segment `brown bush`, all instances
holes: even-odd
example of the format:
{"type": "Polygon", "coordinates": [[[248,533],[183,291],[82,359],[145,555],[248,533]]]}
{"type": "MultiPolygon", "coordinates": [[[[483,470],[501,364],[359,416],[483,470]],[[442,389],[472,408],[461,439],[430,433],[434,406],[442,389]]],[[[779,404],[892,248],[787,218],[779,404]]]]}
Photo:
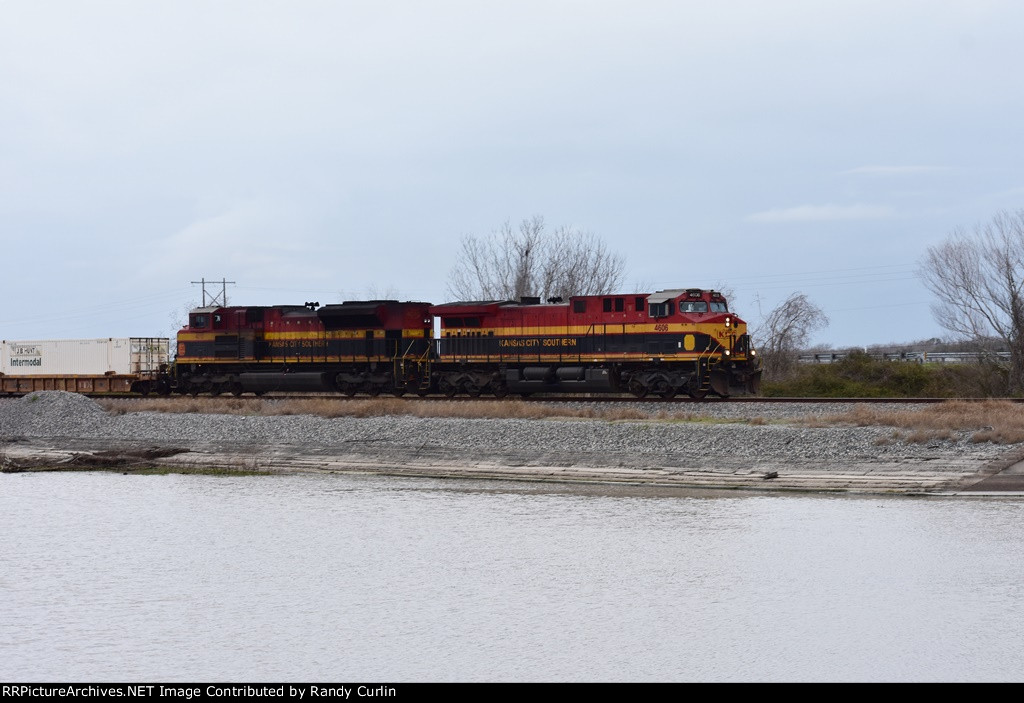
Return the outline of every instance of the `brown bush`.
{"type": "Polygon", "coordinates": [[[956,431],[976,431],[972,438],[974,442],[990,441],[998,443],[1016,443],[1024,441],[1024,405],[1004,400],[989,400],[977,401],[951,400],[940,403],[925,405],[919,409],[894,411],[871,405],[858,405],[849,412],[805,421],[810,427],[821,422],[833,424],[860,426],[890,426],[912,431],[905,441],[921,442],[933,439],[950,439],[956,431]]]}

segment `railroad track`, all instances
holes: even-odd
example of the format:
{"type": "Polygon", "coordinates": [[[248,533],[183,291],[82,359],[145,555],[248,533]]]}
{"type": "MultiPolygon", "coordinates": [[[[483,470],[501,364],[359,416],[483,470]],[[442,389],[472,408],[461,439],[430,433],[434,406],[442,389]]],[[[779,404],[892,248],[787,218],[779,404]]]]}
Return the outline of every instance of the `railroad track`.
{"type": "MultiPolygon", "coordinates": [[[[737,396],[725,398],[715,397],[696,399],[683,396],[669,399],[659,398],[638,398],[631,396],[550,396],[536,395],[525,398],[511,397],[500,399],[485,396],[475,397],[458,396],[454,397],[434,396],[420,397],[408,394],[400,399],[410,401],[471,403],[475,402],[576,403],[603,404],[639,403],[665,405],[681,404],[694,405],[736,403],[824,404],[829,403],[873,404],[886,403],[929,404],[944,402],[952,398],[858,398],[737,396]]],[[[261,396],[245,395],[236,397],[230,395],[193,397],[180,395],[162,396],[145,396],[126,394],[82,394],[92,398],[130,399],[146,402],[168,401],[175,402],[185,402],[195,400],[304,400],[321,399],[342,402],[363,402],[378,399],[388,399],[394,397],[389,395],[373,396],[350,396],[342,394],[318,393],[268,393],[261,396]]],[[[958,400],[977,402],[988,400],[1005,400],[1016,403],[1024,403],[1024,398],[963,398],[958,400]]]]}

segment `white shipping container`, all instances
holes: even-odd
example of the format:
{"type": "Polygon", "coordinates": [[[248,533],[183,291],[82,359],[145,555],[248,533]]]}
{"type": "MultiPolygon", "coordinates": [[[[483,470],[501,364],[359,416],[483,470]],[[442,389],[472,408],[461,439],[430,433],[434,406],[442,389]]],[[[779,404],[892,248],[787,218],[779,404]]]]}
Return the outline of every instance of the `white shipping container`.
{"type": "Polygon", "coordinates": [[[106,338],[102,339],[60,340],[0,341],[0,373],[11,376],[86,376],[112,374],[140,374],[157,370],[160,364],[168,363],[170,341],[166,338],[106,338]]]}

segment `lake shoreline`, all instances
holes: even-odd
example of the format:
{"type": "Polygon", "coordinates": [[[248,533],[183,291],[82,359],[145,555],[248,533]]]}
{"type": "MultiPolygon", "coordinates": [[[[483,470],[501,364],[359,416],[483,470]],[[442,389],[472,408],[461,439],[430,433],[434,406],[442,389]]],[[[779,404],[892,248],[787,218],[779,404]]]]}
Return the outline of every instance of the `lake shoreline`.
{"type": "Polygon", "coordinates": [[[4,472],[75,470],[273,474],[302,472],[629,485],[710,489],[916,495],[1013,494],[1024,491],[1024,444],[979,443],[970,431],[952,431],[917,439],[888,427],[812,422],[844,408],[840,402],[829,408],[759,403],[755,423],[741,404],[708,405],[705,416],[618,420],[554,417],[538,419],[509,418],[423,417],[396,415],[326,417],[310,415],[243,415],[138,411],[111,414],[86,397],[59,391],[0,401],[0,463],[4,472]]]}

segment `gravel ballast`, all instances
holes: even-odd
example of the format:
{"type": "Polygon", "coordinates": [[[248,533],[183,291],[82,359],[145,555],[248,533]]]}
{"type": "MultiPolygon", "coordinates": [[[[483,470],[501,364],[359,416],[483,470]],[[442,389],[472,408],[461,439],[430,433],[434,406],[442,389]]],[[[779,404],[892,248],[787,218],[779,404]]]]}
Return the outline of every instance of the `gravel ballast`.
{"type": "MultiPolygon", "coordinates": [[[[146,464],[173,468],[221,468],[275,472],[294,471],[372,472],[403,475],[652,484],[712,488],[741,488],[903,493],[954,493],[967,490],[1003,470],[1011,470],[1024,455],[1020,446],[970,442],[970,432],[953,432],[949,438],[915,442],[896,439],[892,427],[805,426],[801,418],[839,414],[851,408],[845,403],[708,403],[689,410],[699,418],[689,420],[507,419],[432,418],[397,415],[374,417],[261,416],[135,412],[108,414],[95,401],[76,394],[54,391],[0,401],[0,443],[6,470],[73,465],[84,455],[111,457],[146,449],[146,464]]],[[[918,406],[892,403],[891,408],[914,411],[918,406]]]]}

